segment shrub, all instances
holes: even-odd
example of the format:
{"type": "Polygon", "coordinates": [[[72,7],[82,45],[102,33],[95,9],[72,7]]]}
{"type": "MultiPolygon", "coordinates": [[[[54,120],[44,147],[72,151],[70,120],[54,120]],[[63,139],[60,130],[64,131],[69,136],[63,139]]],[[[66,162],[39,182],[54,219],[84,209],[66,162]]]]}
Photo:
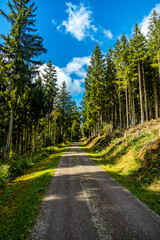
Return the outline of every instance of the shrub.
{"type": "Polygon", "coordinates": [[[10,174],[9,167],[10,169],[9,165],[5,164],[3,165],[1,165],[0,168],[0,188],[1,188],[5,185],[6,185],[10,178],[10,174]]]}
{"type": "Polygon", "coordinates": [[[21,175],[24,171],[23,167],[22,169],[22,165],[21,161],[15,160],[13,160],[10,164],[10,170],[9,168],[11,175],[11,177],[12,179],[16,177],[17,176],[21,175]]]}

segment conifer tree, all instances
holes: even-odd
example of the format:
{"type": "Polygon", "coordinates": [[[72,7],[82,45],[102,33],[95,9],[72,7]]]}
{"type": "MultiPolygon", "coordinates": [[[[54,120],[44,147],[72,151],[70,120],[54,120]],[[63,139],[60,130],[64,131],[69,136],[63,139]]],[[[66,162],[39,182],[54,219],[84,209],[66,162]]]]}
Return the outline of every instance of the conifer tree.
{"type": "Polygon", "coordinates": [[[160,16],[154,9],[149,20],[148,32],[147,37],[148,35],[148,44],[147,46],[148,50],[148,54],[150,55],[152,62],[152,67],[154,67],[158,68],[159,72],[159,82],[160,80],[160,16]]]}
{"type": "Polygon", "coordinates": [[[139,86],[140,103],[141,115],[141,122],[144,123],[144,111],[143,102],[142,85],[142,63],[144,60],[146,52],[146,41],[144,36],[143,36],[137,23],[136,22],[133,36],[131,40],[131,45],[133,54],[133,58],[137,65],[138,74],[139,86]]]}
{"type": "Polygon", "coordinates": [[[59,113],[59,117],[58,119],[61,131],[59,135],[60,135],[60,142],[63,142],[67,136],[68,126],[68,122],[70,118],[70,110],[72,106],[72,103],[70,94],[67,90],[67,87],[65,81],[62,84],[62,86],[58,95],[57,106],[59,113]]]}
{"type": "Polygon", "coordinates": [[[49,139],[49,135],[50,131],[49,128],[51,117],[50,118],[53,105],[54,99],[58,93],[57,82],[57,72],[54,65],[51,64],[51,60],[49,60],[49,62],[44,69],[44,74],[42,74],[44,83],[45,85],[46,104],[47,113],[48,117],[48,141],[49,139]]]}
{"type": "Polygon", "coordinates": [[[110,116],[109,118],[112,122],[112,124],[113,128],[117,127],[117,115],[116,117],[117,112],[116,107],[117,91],[115,81],[116,83],[116,70],[115,65],[113,59],[113,52],[110,47],[106,56],[106,71],[105,69],[106,75],[106,104],[105,108],[107,112],[106,114],[110,116]],[[108,108],[108,112],[107,110],[108,108]]]}
{"type": "Polygon", "coordinates": [[[100,132],[102,128],[103,118],[103,112],[105,104],[105,95],[106,91],[105,78],[105,60],[103,55],[97,43],[92,54],[91,59],[90,65],[91,69],[91,85],[90,98],[94,107],[95,108],[96,108],[98,115],[98,122],[97,120],[98,126],[98,134],[100,137],[100,132]]]}
{"type": "MultiPolygon", "coordinates": [[[[10,32],[7,36],[1,35],[2,40],[3,39],[4,43],[0,46],[0,50],[4,53],[5,58],[9,59],[8,64],[4,65],[2,60],[3,67],[1,69],[1,73],[5,71],[7,75],[6,81],[9,81],[10,90],[9,95],[10,93],[10,105],[9,103],[10,111],[10,116],[9,131],[6,145],[8,148],[11,144],[11,141],[13,125],[13,120],[14,112],[17,100],[17,99],[21,94],[23,90],[26,86],[28,81],[31,74],[30,70],[31,64],[40,64],[40,61],[35,61],[34,58],[47,51],[43,46],[43,39],[34,32],[36,32],[35,25],[35,17],[34,13],[36,9],[34,1],[32,4],[30,0],[16,0],[10,1],[8,0],[7,2],[10,11],[8,15],[1,10],[0,9],[0,13],[9,23],[11,28],[10,32]]],[[[8,159],[8,153],[7,156],[8,159]]]]}

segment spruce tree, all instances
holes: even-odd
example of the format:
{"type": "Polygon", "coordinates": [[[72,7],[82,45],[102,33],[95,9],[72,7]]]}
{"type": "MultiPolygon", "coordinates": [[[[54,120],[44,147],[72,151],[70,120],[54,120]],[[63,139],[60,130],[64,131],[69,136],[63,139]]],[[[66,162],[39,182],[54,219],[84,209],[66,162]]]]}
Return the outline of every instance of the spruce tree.
{"type": "Polygon", "coordinates": [[[44,74],[42,74],[44,83],[45,85],[46,104],[47,113],[48,117],[48,138],[49,140],[49,135],[50,131],[49,128],[51,116],[52,106],[53,108],[53,103],[55,98],[58,93],[57,82],[57,72],[54,65],[53,66],[50,59],[49,62],[44,69],[44,74]]]}
{"type": "MultiPolygon", "coordinates": [[[[13,123],[14,112],[18,97],[21,95],[29,80],[30,80],[31,72],[29,68],[34,64],[40,64],[42,61],[35,61],[35,57],[37,57],[41,54],[47,51],[43,46],[43,39],[36,33],[35,24],[35,17],[34,13],[36,9],[34,2],[30,3],[30,0],[16,0],[10,1],[8,0],[7,2],[10,11],[8,15],[1,10],[0,9],[0,13],[9,23],[11,28],[10,33],[5,36],[1,34],[1,38],[3,39],[4,43],[0,47],[0,51],[2,51],[6,59],[8,59],[8,64],[3,64],[3,59],[1,62],[2,67],[0,72],[6,72],[7,76],[6,80],[9,85],[10,89],[9,93],[10,95],[10,101],[9,105],[10,109],[10,117],[9,130],[6,145],[8,148],[11,144],[11,139],[12,135],[13,123]]],[[[8,158],[8,152],[6,157],[8,158]]]]}
{"type": "Polygon", "coordinates": [[[105,60],[103,55],[97,43],[92,54],[91,59],[90,65],[91,67],[91,85],[90,98],[94,107],[97,110],[98,114],[97,118],[98,117],[97,121],[98,125],[98,134],[100,137],[100,132],[102,128],[103,118],[103,112],[105,104],[106,85],[105,84],[105,60]]]}
{"type": "Polygon", "coordinates": [[[140,100],[141,118],[141,122],[144,123],[144,112],[143,101],[142,84],[142,64],[145,58],[146,52],[146,40],[141,31],[137,23],[136,22],[133,36],[131,40],[131,45],[133,54],[133,58],[134,60],[137,64],[138,77],[139,83],[139,92],[140,100]]]}
{"type": "Polygon", "coordinates": [[[62,142],[67,138],[68,126],[68,122],[70,118],[70,115],[71,111],[70,111],[72,106],[72,102],[70,94],[67,90],[67,87],[65,81],[62,84],[62,86],[58,95],[57,106],[59,113],[59,117],[58,119],[61,131],[59,135],[60,135],[60,142],[62,142]]]}

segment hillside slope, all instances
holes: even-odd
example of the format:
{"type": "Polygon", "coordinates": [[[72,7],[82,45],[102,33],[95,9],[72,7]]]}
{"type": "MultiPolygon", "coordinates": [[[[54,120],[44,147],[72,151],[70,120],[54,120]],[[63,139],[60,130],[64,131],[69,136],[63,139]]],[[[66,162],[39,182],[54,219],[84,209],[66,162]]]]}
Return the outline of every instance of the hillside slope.
{"type": "Polygon", "coordinates": [[[160,130],[160,119],[147,122],[142,125],[138,125],[133,128],[133,127],[128,130],[122,131],[117,130],[112,133],[110,137],[106,134],[98,138],[86,139],[84,143],[84,149],[92,159],[99,165],[108,173],[124,186],[130,190],[133,194],[144,202],[153,210],[160,215],[160,138],[159,134],[160,130]]]}

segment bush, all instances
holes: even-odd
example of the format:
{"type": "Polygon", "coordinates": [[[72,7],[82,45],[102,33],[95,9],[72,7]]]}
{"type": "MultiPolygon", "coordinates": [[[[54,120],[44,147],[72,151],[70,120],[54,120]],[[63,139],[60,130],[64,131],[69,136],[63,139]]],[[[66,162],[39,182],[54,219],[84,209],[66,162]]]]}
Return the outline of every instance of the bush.
{"type": "Polygon", "coordinates": [[[5,164],[6,165],[1,165],[0,168],[0,188],[1,188],[5,185],[7,184],[10,179],[10,174],[9,167],[10,169],[9,165],[5,164]]]}
{"type": "Polygon", "coordinates": [[[12,179],[16,177],[17,176],[21,175],[24,171],[24,169],[22,167],[22,162],[17,160],[13,160],[10,164],[10,170],[9,168],[11,176],[12,179]]]}

